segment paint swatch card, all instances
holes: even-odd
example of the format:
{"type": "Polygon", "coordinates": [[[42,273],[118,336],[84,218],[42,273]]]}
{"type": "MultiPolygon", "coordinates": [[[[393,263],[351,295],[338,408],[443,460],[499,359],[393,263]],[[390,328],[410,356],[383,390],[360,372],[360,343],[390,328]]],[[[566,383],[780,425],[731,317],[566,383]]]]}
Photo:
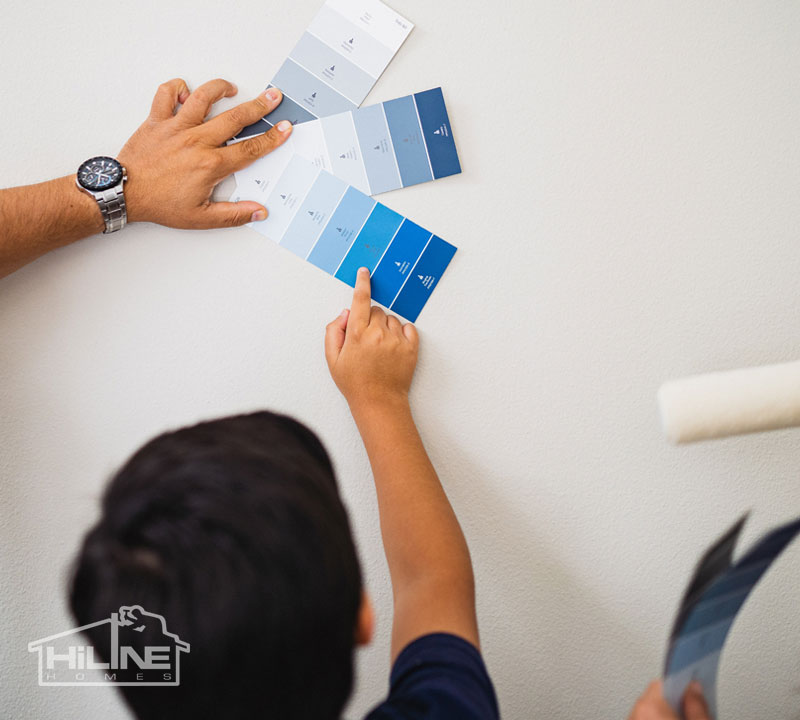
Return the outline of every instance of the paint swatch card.
{"type": "Polygon", "coordinates": [[[441,88],[437,88],[304,123],[294,128],[290,137],[281,147],[236,174],[237,183],[242,187],[252,183],[263,189],[282,173],[292,155],[299,154],[363,192],[372,195],[459,173],[461,169],[450,123],[441,88]]]}
{"type": "Polygon", "coordinates": [[[676,711],[680,714],[681,701],[688,684],[695,680],[700,682],[712,716],[717,718],[716,697],[717,673],[723,647],[737,615],[750,593],[773,562],[800,531],[800,518],[772,530],[763,537],[736,562],[732,561],[733,551],[745,520],[745,515],[728,531],[703,556],[686,591],[677,615],[670,638],[664,673],[664,696],[676,711]]]}
{"type": "Polygon", "coordinates": [[[373,299],[410,321],[415,321],[440,279],[456,251],[455,247],[383,205],[307,158],[293,154],[278,175],[262,185],[254,183],[238,187],[231,200],[255,200],[268,207],[269,215],[265,221],[250,224],[255,230],[347,284],[354,287],[358,268],[366,267],[371,271],[373,299]]]}
{"type": "Polygon", "coordinates": [[[280,106],[259,121],[243,129],[235,139],[241,139],[262,133],[281,120],[290,120],[294,125],[354,109],[361,104],[413,28],[413,24],[378,0],[327,0],[268,86],[280,88],[284,96],[280,106]]]}

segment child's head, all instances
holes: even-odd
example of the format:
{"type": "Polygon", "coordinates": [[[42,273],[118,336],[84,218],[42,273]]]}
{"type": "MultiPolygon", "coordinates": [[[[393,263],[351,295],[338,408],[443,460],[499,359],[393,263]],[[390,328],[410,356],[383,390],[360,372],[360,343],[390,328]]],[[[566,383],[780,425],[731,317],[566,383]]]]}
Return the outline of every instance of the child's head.
{"type": "MultiPolygon", "coordinates": [[[[371,618],[368,601],[362,602],[361,573],[346,511],[339,496],[330,458],[311,430],[288,417],[262,412],[208,422],[159,436],[141,448],[113,478],[103,497],[101,518],[88,533],[76,563],[71,591],[71,609],[81,626],[106,618],[122,606],[138,605],[165,618],[169,630],[191,645],[190,653],[181,659],[180,687],[123,687],[126,699],[139,718],[315,718],[338,718],[352,687],[354,645],[369,640],[371,618]]],[[[103,656],[102,634],[87,633],[103,656]]]]}

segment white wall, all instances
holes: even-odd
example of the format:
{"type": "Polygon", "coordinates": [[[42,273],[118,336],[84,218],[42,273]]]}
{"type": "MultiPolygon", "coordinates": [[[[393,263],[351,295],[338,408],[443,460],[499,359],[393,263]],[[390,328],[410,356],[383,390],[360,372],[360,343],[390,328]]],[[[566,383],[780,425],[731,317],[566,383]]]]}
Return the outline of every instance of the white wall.
{"type": "MultiPolygon", "coordinates": [[[[476,567],[482,640],[506,718],[621,718],[660,665],[676,604],[699,552],[744,509],[754,509],[745,540],[800,512],[798,432],[787,431],[675,449],[661,438],[654,397],[662,380],[690,373],[798,358],[800,185],[800,4],[789,2],[605,1],[472,3],[395,0],[392,5],[418,25],[367,102],[443,85],[464,169],[463,175],[385,195],[381,200],[459,246],[459,254],[419,320],[423,346],[412,399],[423,435],[467,534],[476,567]]],[[[374,646],[360,654],[358,687],[347,716],[355,718],[383,696],[387,682],[390,597],[368,464],[345,404],[327,375],[322,352],[323,327],[349,300],[348,288],[246,229],[192,233],[144,225],[60,250],[0,282],[0,391],[2,714],[8,718],[126,717],[110,689],[39,688],[27,641],[70,628],[62,583],[107,476],[142,442],[166,428],[265,406],[292,413],[318,431],[334,456],[378,612],[379,630],[374,646]]],[[[241,100],[261,91],[321,2],[97,2],[11,2],[3,7],[1,187],[70,173],[90,154],[115,153],[144,117],[157,83],[180,74],[193,86],[218,75],[238,82],[241,100]]],[[[798,718],[800,547],[796,543],[775,566],[738,619],[722,663],[720,715],[729,720],[798,718]]]]}

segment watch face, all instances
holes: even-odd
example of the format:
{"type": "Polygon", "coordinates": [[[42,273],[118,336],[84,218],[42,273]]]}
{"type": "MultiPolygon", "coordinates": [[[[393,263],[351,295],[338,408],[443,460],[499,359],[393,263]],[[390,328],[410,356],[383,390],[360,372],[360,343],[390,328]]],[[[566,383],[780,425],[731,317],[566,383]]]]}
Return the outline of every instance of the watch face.
{"type": "Polygon", "coordinates": [[[80,166],[77,172],[77,178],[80,185],[85,188],[92,191],[101,191],[113,187],[119,183],[122,177],[122,166],[118,161],[110,157],[101,156],[89,159],[80,166]]]}

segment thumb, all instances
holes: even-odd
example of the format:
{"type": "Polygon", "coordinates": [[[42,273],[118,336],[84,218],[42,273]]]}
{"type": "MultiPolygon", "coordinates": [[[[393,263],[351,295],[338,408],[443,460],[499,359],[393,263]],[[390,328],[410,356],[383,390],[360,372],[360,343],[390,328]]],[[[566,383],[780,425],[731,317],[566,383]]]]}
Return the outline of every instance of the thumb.
{"type": "Polygon", "coordinates": [[[683,707],[685,720],[711,720],[708,707],[702,693],[702,688],[698,682],[694,681],[688,687],[684,696],[683,703],[683,707]]]}
{"type": "Polygon", "coordinates": [[[252,201],[242,201],[238,202],[213,202],[206,207],[204,217],[205,222],[201,227],[207,228],[234,227],[266,219],[267,212],[263,205],[252,201]]]}
{"type": "Polygon", "coordinates": [[[340,353],[345,341],[346,329],[350,311],[349,309],[344,309],[339,316],[329,323],[326,328],[325,341],[325,352],[327,361],[330,366],[334,364],[340,353]]]}

